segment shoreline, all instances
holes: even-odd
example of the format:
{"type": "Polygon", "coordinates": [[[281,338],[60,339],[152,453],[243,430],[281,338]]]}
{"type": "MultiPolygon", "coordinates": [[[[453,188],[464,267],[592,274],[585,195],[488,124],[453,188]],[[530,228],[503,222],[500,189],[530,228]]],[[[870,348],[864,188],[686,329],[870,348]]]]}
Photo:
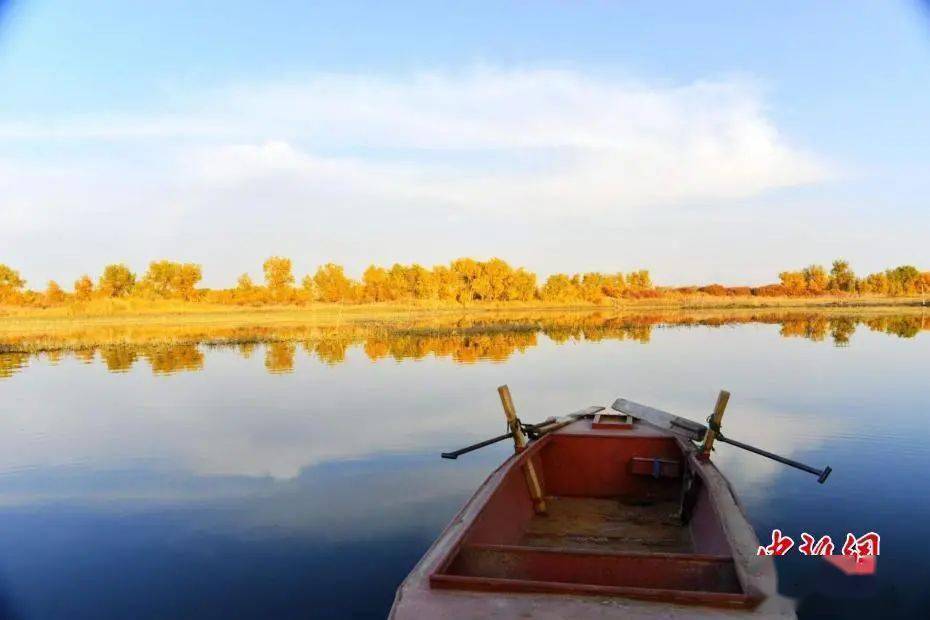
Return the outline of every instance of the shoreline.
{"type": "Polygon", "coordinates": [[[461,315],[531,311],[562,312],[600,311],[621,312],[637,310],[707,310],[844,308],[930,308],[930,300],[916,296],[902,297],[870,296],[773,297],[709,296],[674,296],[654,298],[626,299],[614,304],[575,303],[557,304],[542,302],[490,302],[465,305],[430,301],[387,302],[358,304],[337,303],[238,305],[172,300],[106,299],[60,306],[36,307],[0,305],[0,327],[4,322],[20,320],[76,321],[102,319],[126,321],[156,317],[193,317],[264,315],[270,318],[284,314],[301,314],[309,318],[338,316],[361,317],[372,319],[399,314],[457,314],[461,315]]]}
{"type": "Polygon", "coordinates": [[[823,298],[799,303],[797,298],[756,305],[733,303],[696,303],[692,300],[679,300],[675,303],[657,303],[653,300],[638,300],[618,306],[556,306],[541,304],[485,305],[463,308],[416,305],[338,306],[333,305],[254,307],[205,307],[201,304],[147,304],[145,308],[116,307],[113,312],[81,315],[62,315],[57,308],[0,316],[0,353],[13,353],[78,350],[102,346],[147,345],[230,344],[398,336],[463,336],[545,329],[573,329],[607,325],[628,328],[663,325],[718,325],[738,323],[776,323],[789,321],[854,319],[863,320],[905,318],[918,321],[921,329],[930,329],[930,308],[914,298],[876,298],[851,301],[823,298]]]}

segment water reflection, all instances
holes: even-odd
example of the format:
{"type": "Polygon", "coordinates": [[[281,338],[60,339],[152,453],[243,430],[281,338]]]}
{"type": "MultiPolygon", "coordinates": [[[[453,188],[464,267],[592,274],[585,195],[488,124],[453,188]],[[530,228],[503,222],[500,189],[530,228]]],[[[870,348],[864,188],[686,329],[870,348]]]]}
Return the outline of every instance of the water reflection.
{"type": "Polygon", "coordinates": [[[135,347],[128,346],[121,346],[103,347],[101,353],[102,358],[107,367],[110,372],[125,372],[130,369],[137,359],[138,355],[135,347]]]}
{"type": "Polygon", "coordinates": [[[654,329],[664,327],[718,327],[752,323],[778,325],[780,335],[786,338],[802,338],[817,342],[828,340],[838,347],[848,347],[859,327],[908,339],[930,328],[930,315],[859,315],[816,313],[743,313],[727,314],[670,314],[612,315],[600,313],[505,317],[483,316],[402,327],[354,325],[308,329],[304,327],[239,329],[233,335],[208,337],[202,333],[194,342],[157,342],[154,332],[147,332],[140,342],[125,342],[109,345],[30,351],[23,342],[0,344],[0,378],[8,378],[28,365],[32,355],[44,355],[53,364],[68,355],[90,364],[98,354],[110,372],[127,372],[141,359],[146,359],[155,375],[202,370],[204,357],[201,346],[234,348],[244,359],[249,359],[258,347],[264,347],[266,370],[273,374],[293,372],[298,347],[327,366],[343,363],[350,348],[360,347],[370,361],[420,359],[430,356],[451,359],[457,363],[466,364],[482,360],[501,362],[538,345],[542,336],[558,344],[574,341],[630,340],[642,343],[650,342],[654,329]]]}
{"type": "Polygon", "coordinates": [[[916,316],[890,316],[872,317],[812,315],[799,317],[786,317],[781,320],[781,335],[787,337],[801,337],[816,341],[824,341],[828,335],[836,346],[847,346],[858,325],[864,325],[872,331],[884,333],[904,338],[911,338],[917,335],[920,331],[930,329],[930,317],[920,315],[916,316]]]}
{"type": "Polygon", "coordinates": [[[523,352],[528,348],[537,345],[537,332],[515,331],[513,332],[437,335],[396,334],[388,337],[378,337],[366,339],[364,343],[364,350],[369,359],[373,361],[389,357],[399,361],[406,359],[421,359],[430,355],[437,357],[450,357],[458,363],[470,363],[480,360],[505,361],[515,352],[523,352]]]}
{"type": "MultiPolygon", "coordinates": [[[[140,357],[147,360],[154,374],[171,374],[181,371],[193,371],[202,370],[204,354],[196,344],[177,344],[173,345],[121,345],[100,347],[100,354],[105,364],[110,372],[128,372],[140,357]]],[[[96,349],[86,349],[80,351],[83,360],[92,360],[96,349]]]]}
{"type": "Polygon", "coordinates": [[[930,507],[923,474],[930,469],[925,370],[930,338],[911,338],[928,327],[921,316],[791,315],[730,319],[723,316],[603,316],[528,317],[502,325],[488,320],[397,329],[357,327],[267,332],[224,342],[116,342],[66,353],[6,353],[1,367],[9,377],[31,361],[33,366],[3,384],[0,405],[0,532],[16,532],[0,538],[0,613],[19,618],[176,617],[384,617],[396,586],[467,497],[509,451],[502,443],[449,463],[437,453],[500,433],[504,423],[495,386],[510,383],[521,418],[531,422],[623,396],[695,419],[705,418],[720,387],[733,391],[724,426],[731,437],[834,471],[828,484],[723,444],[713,458],[729,477],[761,537],[776,526],[796,537],[802,530],[841,538],[846,531],[882,533],[879,591],[863,602],[831,591],[812,562],[782,565],[781,586],[787,594],[864,614],[921,617],[928,566],[919,542],[930,536],[930,507]]]}
{"type": "Polygon", "coordinates": [[[268,371],[272,373],[288,373],[293,371],[296,348],[295,343],[289,342],[273,342],[268,344],[266,351],[265,362],[265,366],[268,371]]]}
{"type": "Polygon", "coordinates": [[[30,357],[29,353],[14,353],[0,353],[0,379],[4,378],[8,378],[28,364],[30,357]]]}

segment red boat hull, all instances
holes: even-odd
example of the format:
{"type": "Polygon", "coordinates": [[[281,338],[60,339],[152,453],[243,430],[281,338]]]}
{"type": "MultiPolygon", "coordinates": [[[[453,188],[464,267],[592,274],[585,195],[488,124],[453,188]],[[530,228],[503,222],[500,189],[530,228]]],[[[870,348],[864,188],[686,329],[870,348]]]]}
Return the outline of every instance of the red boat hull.
{"type": "Polygon", "coordinates": [[[771,558],[754,555],[759,544],[725,481],[712,463],[700,461],[691,442],[647,423],[606,419],[585,417],[539,439],[495,471],[443,533],[399,589],[392,617],[559,617],[582,614],[598,617],[753,615],[793,616],[791,605],[776,594],[774,566],[771,558]],[[544,497],[545,511],[535,499],[527,468],[531,468],[544,497]]]}

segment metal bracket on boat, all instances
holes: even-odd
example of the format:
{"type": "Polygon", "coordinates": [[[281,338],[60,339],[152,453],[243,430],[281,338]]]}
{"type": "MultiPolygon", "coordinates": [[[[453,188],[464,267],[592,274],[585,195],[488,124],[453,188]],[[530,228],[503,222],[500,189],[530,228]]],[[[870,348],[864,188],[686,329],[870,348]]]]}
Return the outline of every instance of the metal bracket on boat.
{"type": "MultiPolygon", "coordinates": [[[[833,469],[828,466],[821,470],[799,462],[724,436],[721,431],[719,420],[722,415],[722,408],[716,422],[713,416],[708,418],[708,426],[655,408],[619,398],[612,404],[612,409],[632,416],[649,424],[676,434],[692,441],[703,441],[709,430],[713,432],[714,439],[754,453],[797,469],[816,475],[819,483],[824,484],[833,469]]],[[[725,408],[726,399],[722,400],[725,408]]],[[[717,407],[720,408],[720,400],[717,407]]]]}

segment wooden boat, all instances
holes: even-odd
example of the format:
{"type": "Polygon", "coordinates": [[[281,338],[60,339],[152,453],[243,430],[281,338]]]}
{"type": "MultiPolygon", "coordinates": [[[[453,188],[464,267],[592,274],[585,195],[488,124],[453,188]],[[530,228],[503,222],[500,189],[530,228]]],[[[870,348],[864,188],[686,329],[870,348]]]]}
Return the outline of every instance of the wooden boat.
{"type": "Polygon", "coordinates": [[[594,407],[549,423],[541,437],[519,447],[516,453],[491,474],[438,538],[398,589],[390,617],[399,620],[431,618],[529,618],[794,617],[793,603],[777,594],[775,568],[771,557],[757,555],[759,543],[726,479],[692,442],[681,419],[628,401],[617,401],[642,417],[594,407]]]}

